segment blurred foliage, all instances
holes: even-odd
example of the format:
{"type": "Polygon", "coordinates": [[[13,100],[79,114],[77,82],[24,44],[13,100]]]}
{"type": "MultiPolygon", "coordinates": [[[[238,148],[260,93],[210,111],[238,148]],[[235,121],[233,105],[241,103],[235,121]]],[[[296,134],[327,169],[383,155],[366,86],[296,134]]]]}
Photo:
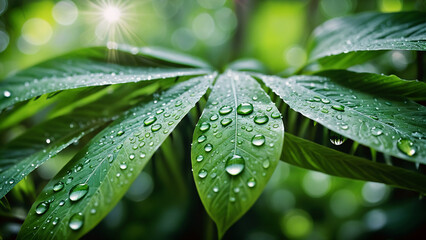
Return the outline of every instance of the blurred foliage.
{"type": "MultiPolygon", "coordinates": [[[[114,42],[138,45],[154,45],[171,48],[202,57],[221,69],[233,60],[241,58],[253,58],[259,60],[271,72],[291,72],[306,63],[309,38],[314,28],[328,19],[366,11],[391,12],[409,10],[426,11],[426,1],[422,0],[237,0],[140,0],[50,1],[0,0],[0,78],[18,70],[69,51],[86,46],[110,44],[114,42]],[[122,9],[120,27],[112,29],[103,21],[98,20],[103,17],[104,4],[117,5],[122,9]]],[[[226,234],[225,239],[374,239],[394,238],[415,239],[426,231],[425,203],[413,192],[391,188],[382,184],[344,179],[302,169],[281,162],[262,196],[250,211],[226,234]]],[[[205,213],[193,183],[189,157],[192,128],[195,120],[189,115],[167,142],[168,146],[157,152],[153,159],[117,206],[85,239],[213,239],[214,225],[205,213]]],[[[0,236],[6,239],[15,237],[33,201],[44,185],[88,140],[81,141],[49,161],[16,186],[0,204],[0,236]]],[[[411,79],[416,78],[415,52],[390,51],[362,65],[354,66],[350,70],[390,74],[396,74],[402,78],[411,79]]],[[[340,148],[350,149],[352,141],[346,141],[340,148]]],[[[370,157],[368,148],[359,148],[363,155],[370,157]]]]}

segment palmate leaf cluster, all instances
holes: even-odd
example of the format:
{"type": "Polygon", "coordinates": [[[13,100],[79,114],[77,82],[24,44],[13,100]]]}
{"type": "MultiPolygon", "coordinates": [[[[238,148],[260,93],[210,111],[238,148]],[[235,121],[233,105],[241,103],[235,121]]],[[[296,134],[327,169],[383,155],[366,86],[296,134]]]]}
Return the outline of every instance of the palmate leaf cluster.
{"type": "Polygon", "coordinates": [[[425,194],[426,176],[415,171],[377,162],[333,149],[285,132],[283,121],[286,106],[338,134],[384,154],[416,164],[426,164],[426,108],[415,101],[426,101],[426,84],[417,80],[407,81],[395,76],[353,72],[342,69],[368,60],[385,50],[426,50],[426,17],[424,13],[406,12],[387,14],[370,13],[330,20],[316,30],[310,47],[311,57],[306,69],[311,69],[312,65],[325,70],[314,72],[299,70],[303,74],[285,78],[257,72],[239,71],[235,66],[220,74],[200,59],[156,48],[121,45],[114,49],[99,47],[80,50],[45,62],[20,72],[0,82],[1,132],[41,111],[50,109],[41,122],[0,148],[0,198],[4,197],[15,185],[47,160],[86,136],[93,137],[44,188],[31,208],[19,234],[19,239],[52,239],[79,238],[99,223],[118,202],[156,151],[195,105],[204,109],[194,129],[191,156],[193,177],[202,202],[207,212],[217,225],[219,238],[251,207],[260,195],[280,160],[297,166],[347,178],[379,182],[425,194]],[[280,98],[271,100],[274,93],[280,98]]]}

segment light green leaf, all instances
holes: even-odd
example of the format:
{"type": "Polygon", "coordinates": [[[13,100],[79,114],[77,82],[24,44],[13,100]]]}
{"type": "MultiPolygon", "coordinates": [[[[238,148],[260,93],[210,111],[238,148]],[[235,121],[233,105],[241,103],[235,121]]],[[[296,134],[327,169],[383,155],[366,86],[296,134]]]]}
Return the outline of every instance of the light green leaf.
{"type": "Polygon", "coordinates": [[[43,94],[70,89],[93,86],[100,86],[114,84],[135,82],[158,79],[170,78],[182,76],[186,76],[206,74],[210,70],[200,69],[168,68],[136,67],[119,65],[100,61],[74,57],[70,58],[62,57],[60,58],[51,60],[22,71],[0,82],[0,89],[3,89],[0,93],[0,110],[19,102],[24,101],[43,94]]]}
{"type": "Polygon", "coordinates": [[[205,109],[194,131],[191,155],[193,174],[200,198],[209,215],[217,224],[219,237],[223,236],[227,229],[243,215],[254,203],[262,192],[266,184],[273,173],[279,159],[283,142],[284,129],[280,114],[270,99],[254,79],[243,73],[229,71],[219,77],[210,96],[205,109]]]}
{"type": "Polygon", "coordinates": [[[380,163],[374,162],[358,157],[340,152],[304,139],[286,133],[282,159],[286,162],[297,166],[326,173],[331,175],[354,179],[377,182],[388,184],[397,187],[417,191],[421,193],[426,193],[426,176],[415,172],[396,167],[390,166],[380,163]]]}
{"type": "MultiPolygon", "coordinates": [[[[342,60],[341,54],[349,54],[353,57],[353,52],[366,52],[382,50],[408,50],[425,51],[426,47],[426,15],[422,12],[400,12],[396,13],[363,13],[347,17],[336,18],[328,21],[315,30],[311,47],[310,62],[324,58],[322,61],[330,66],[337,65],[343,68],[342,61],[345,62],[344,66],[350,66],[350,62],[342,60]],[[334,59],[335,55],[339,58],[334,59]]],[[[359,59],[351,65],[360,63],[359,59]]]]}
{"type": "Polygon", "coordinates": [[[154,153],[185,115],[205,93],[211,83],[213,75],[202,77],[198,77],[176,85],[164,93],[156,100],[135,107],[118,119],[92,139],[61,171],[57,176],[48,183],[32,207],[18,235],[18,239],[77,239],[94,227],[117,203],[154,153]],[[43,203],[49,206],[47,210],[43,212],[43,203]],[[59,189],[62,183],[64,188],[59,189]]]}
{"type": "Polygon", "coordinates": [[[17,138],[7,145],[0,149],[0,178],[2,182],[0,189],[0,198],[4,197],[17,183],[50,158],[95,129],[104,123],[109,119],[101,118],[87,118],[87,116],[79,116],[73,113],[73,115],[56,118],[36,126],[17,138]]]}
{"type": "MultiPolygon", "coordinates": [[[[297,76],[284,79],[272,76],[258,76],[294,110],[334,131],[365,145],[385,153],[414,162],[426,163],[426,140],[423,135],[426,131],[426,107],[405,99],[380,97],[369,92],[383,92],[389,89],[389,84],[378,85],[360,84],[353,84],[359,89],[352,89],[338,83],[343,80],[334,79],[345,77],[341,75],[323,73],[322,76],[297,76]]],[[[355,75],[348,73],[348,77],[355,81],[353,77],[363,77],[363,75],[355,75]]],[[[402,87],[399,88],[404,91],[402,87]]]]}

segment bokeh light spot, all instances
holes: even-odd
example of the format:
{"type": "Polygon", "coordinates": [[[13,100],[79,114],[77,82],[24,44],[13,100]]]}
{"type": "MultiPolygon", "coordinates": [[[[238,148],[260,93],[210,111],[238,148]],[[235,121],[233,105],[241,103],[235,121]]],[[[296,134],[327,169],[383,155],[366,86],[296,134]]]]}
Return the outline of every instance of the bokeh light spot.
{"type": "Polygon", "coordinates": [[[76,5],[71,1],[61,1],[56,4],[55,5],[52,10],[52,15],[56,22],[57,22],[62,25],[70,25],[74,23],[78,16],[78,10],[76,5]]]}
{"type": "Polygon", "coordinates": [[[309,214],[302,210],[292,210],[283,217],[281,223],[281,228],[284,234],[289,238],[301,238],[305,237],[311,232],[313,227],[313,223],[311,218],[309,214]]]}
{"type": "Polygon", "coordinates": [[[41,45],[45,44],[51,39],[52,35],[52,28],[50,24],[46,21],[42,19],[38,18],[33,18],[28,20],[27,20],[22,27],[22,37],[29,43],[35,45],[41,45]]]}

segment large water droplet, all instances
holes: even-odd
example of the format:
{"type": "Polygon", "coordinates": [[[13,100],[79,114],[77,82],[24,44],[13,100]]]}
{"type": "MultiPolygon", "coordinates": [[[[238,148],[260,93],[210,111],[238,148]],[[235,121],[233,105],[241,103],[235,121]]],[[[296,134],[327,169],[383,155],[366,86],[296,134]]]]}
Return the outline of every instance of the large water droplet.
{"type": "Polygon", "coordinates": [[[375,136],[379,136],[383,134],[383,130],[381,128],[377,127],[373,127],[371,130],[372,135],[375,136]]]}
{"type": "Polygon", "coordinates": [[[223,115],[230,114],[228,113],[232,112],[233,108],[229,106],[226,105],[222,107],[219,109],[219,114],[223,115]]]}
{"type": "Polygon", "coordinates": [[[344,106],[342,105],[334,105],[331,107],[335,110],[343,112],[344,110],[344,106]]]}
{"type": "Polygon", "coordinates": [[[197,162],[199,162],[203,161],[204,157],[202,155],[198,155],[196,159],[197,162]]]}
{"type": "Polygon", "coordinates": [[[200,126],[200,128],[199,126],[200,131],[205,132],[209,130],[211,125],[209,125],[211,124],[207,122],[203,122],[200,126]]]}
{"type": "Polygon", "coordinates": [[[82,213],[77,213],[70,217],[68,226],[73,230],[77,230],[81,229],[84,223],[84,215],[83,217],[82,213]]]}
{"type": "Polygon", "coordinates": [[[243,157],[238,155],[234,155],[230,157],[229,157],[226,162],[225,167],[226,172],[231,175],[235,176],[241,173],[245,167],[245,161],[243,157]]]}
{"type": "Polygon", "coordinates": [[[347,139],[343,136],[333,131],[331,131],[329,132],[330,142],[335,145],[339,145],[343,144],[346,140],[347,139]]]}
{"type": "Polygon", "coordinates": [[[120,169],[122,170],[126,170],[127,168],[127,164],[125,162],[121,162],[123,163],[120,163],[120,169]]]}
{"type": "Polygon", "coordinates": [[[265,169],[269,168],[270,164],[270,161],[269,160],[265,160],[262,164],[262,165],[265,169]]]}
{"type": "Polygon", "coordinates": [[[197,140],[198,142],[199,143],[205,142],[204,141],[208,138],[204,135],[200,135],[197,140]]]}
{"type": "Polygon", "coordinates": [[[80,184],[76,185],[70,190],[69,197],[70,200],[75,202],[81,199],[88,193],[89,185],[85,184],[80,184]]]}
{"type": "Polygon", "coordinates": [[[144,125],[147,126],[148,126],[154,123],[157,119],[155,116],[150,116],[144,120],[144,125]]]}
{"type": "Polygon", "coordinates": [[[57,192],[63,189],[64,187],[64,183],[59,181],[59,182],[56,183],[53,187],[53,191],[56,192],[57,192]]]}
{"type": "Polygon", "coordinates": [[[42,202],[38,204],[35,210],[35,211],[38,215],[42,215],[43,214],[49,209],[49,205],[51,205],[47,202],[42,202]]]}
{"type": "Polygon", "coordinates": [[[251,188],[253,188],[256,184],[256,180],[254,178],[250,178],[247,182],[247,186],[251,188]]]}
{"type": "Polygon", "coordinates": [[[398,138],[397,145],[398,149],[403,153],[409,156],[413,156],[416,154],[417,150],[417,149],[413,142],[409,139],[400,138],[399,140],[398,138]]]}
{"type": "Polygon", "coordinates": [[[241,115],[248,115],[252,113],[253,111],[253,105],[250,103],[241,103],[237,108],[237,113],[241,115]]]}
{"type": "Polygon", "coordinates": [[[154,124],[154,126],[153,124],[151,128],[152,132],[155,132],[161,129],[162,125],[160,124],[154,124]]]}
{"type": "Polygon", "coordinates": [[[7,98],[8,98],[12,95],[11,94],[10,92],[6,90],[6,91],[3,92],[3,96],[7,98]]]}
{"type": "Polygon", "coordinates": [[[213,148],[213,145],[209,143],[205,145],[204,150],[207,152],[211,152],[213,148]]]}
{"type": "Polygon", "coordinates": [[[203,169],[200,169],[198,173],[198,176],[203,179],[204,178],[208,175],[208,174],[207,170],[203,169]]]}
{"type": "Polygon", "coordinates": [[[269,120],[268,116],[263,114],[264,115],[258,115],[254,117],[254,122],[257,124],[261,124],[259,125],[266,124],[269,120]]]}
{"type": "Polygon", "coordinates": [[[253,145],[257,146],[261,146],[264,145],[265,141],[265,137],[262,135],[260,134],[255,135],[253,136],[251,141],[253,145]]]}
{"type": "Polygon", "coordinates": [[[232,119],[230,118],[225,118],[221,120],[221,125],[225,127],[226,126],[230,124],[231,122],[232,124],[232,119]]]}

